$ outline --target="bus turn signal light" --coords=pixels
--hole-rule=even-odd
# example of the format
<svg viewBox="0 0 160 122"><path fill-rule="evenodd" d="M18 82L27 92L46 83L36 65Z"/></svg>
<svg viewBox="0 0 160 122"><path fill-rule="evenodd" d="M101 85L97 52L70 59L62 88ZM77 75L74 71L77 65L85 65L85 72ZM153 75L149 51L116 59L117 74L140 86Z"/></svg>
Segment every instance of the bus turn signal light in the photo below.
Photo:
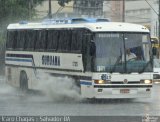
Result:
<svg viewBox="0 0 160 122"><path fill-rule="evenodd" d="M105 84L110 83L110 81L104 80L94 80L94 83L97 84Z"/></svg>

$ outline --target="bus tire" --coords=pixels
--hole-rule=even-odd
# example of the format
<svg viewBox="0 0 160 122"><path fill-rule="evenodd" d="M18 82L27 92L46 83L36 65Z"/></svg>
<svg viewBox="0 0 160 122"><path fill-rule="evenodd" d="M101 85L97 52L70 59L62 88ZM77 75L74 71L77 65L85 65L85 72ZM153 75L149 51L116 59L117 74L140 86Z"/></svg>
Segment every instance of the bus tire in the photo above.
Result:
<svg viewBox="0 0 160 122"><path fill-rule="evenodd" d="M27 92L28 90L28 80L27 75L25 71L21 71L20 76L20 90L24 92Z"/></svg>

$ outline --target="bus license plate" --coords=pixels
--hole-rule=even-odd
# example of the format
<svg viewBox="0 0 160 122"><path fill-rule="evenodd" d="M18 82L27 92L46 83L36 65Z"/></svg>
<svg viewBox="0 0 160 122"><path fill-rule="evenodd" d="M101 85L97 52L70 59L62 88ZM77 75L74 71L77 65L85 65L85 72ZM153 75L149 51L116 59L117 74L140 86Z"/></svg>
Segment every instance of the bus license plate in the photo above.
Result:
<svg viewBox="0 0 160 122"><path fill-rule="evenodd" d="M129 93L131 91L128 89L120 89L120 93L125 94Z"/></svg>

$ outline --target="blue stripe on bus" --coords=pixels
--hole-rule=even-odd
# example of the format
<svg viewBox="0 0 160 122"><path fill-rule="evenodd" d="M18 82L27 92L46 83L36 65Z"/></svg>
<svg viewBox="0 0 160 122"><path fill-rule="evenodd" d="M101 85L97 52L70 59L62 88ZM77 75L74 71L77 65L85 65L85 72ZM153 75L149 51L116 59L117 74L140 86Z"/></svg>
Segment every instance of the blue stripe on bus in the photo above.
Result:
<svg viewBox="0 0 160 122"><path fill-rule="evenodd" d="M7 61L12 61L25 62L32 62L32 60L30 59L16 59L10 58L6 58Z"/></svg>
<svg viewBox="0 0 160 122"><path fill-rule="evenodd" d="M31 59L24 59L12 58L8 58L6 57L7 62L8 61L12 61L23 62L32 62L32 66L35 67L35 64L33 58ZM33 68L34 72L34 73L37 79L37 75L36 68ZM33 56L32 55L32 57L33 57Z"/></svg>
<svg viewBox="0 0 160 122"><path fill-rule="evenodd" d="M80 81L80 84L83 85L92 85L92 82L82 81Z"/></svg>

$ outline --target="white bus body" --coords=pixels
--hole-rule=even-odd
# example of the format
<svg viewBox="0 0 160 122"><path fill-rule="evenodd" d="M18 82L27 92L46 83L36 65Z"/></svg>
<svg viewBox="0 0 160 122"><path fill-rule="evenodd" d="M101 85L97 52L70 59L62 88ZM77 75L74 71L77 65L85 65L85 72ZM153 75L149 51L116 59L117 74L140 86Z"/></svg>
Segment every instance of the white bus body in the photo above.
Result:
<svg viewBox="0 0 160 122"><path fill-rule="evenodd" d="M87 20L86 22L64 23L34 23L10 24L7 29L8 33L7 38L5 63L6 65L6 72L7 82L12 85L24 89L37 89L38 75L41 71L56 76L68 76L76 79L76 83L80 88L82 97L87 98L135 98L150 97L151 93L153 76L152 75L153 68L149 30L141 25L127 23L109 22L99 22L93 21L91 22ZM129 47L138 57L132 61L127 61L125 57L121 54L128 55L124 52ZM139 60L138 55L141 55ZM122 61L122 57L124 57L123 62Z"/></svg>

